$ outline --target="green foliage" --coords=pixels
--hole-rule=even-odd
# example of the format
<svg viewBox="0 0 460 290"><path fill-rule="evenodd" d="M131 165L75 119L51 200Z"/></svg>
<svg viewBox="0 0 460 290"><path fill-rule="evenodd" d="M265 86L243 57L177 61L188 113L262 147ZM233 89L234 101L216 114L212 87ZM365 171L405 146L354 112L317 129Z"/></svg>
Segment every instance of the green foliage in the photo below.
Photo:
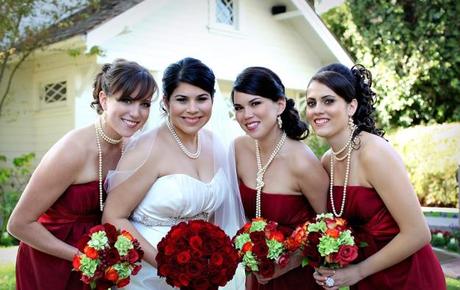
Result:
<svg viewBox="0 0 460 290"><path fill-rule="evenodd" d="M0 155L0 218L0 245L8 245L15 244L18 242L6 232L6 224L25 186L29 179L32 172L33 161L35 157L35 153L28 153L15 158L8 164L6 156Z"/></svg>
<svg viewBox="0 0 460 290"><path fill-rule="evenodd" d="M306 143L318 158L321 159L321 158L325 152L329 149L329 146L325 140L325 139L318 137L315 133L311 131L309 136L306 140Z"/></svg>
<svg viewBox="0 0 460 290"><path fill-rule="evenodd" d="M400 1L348 0L345 4L326 13L322 17L330 29L339 39L342 44L358 62L370 68L374 76L376 90L380 98L378 102L378 115L380 123L385 126L410 126L434 121L440 123L460 120L460 82L458 78L460 74L460 23L457 18L460 11L460 4L457 0L411 1Z"/></svg>
<svg viewBox="0 0 460 290"><path fill-rule="evenodd" d="M416 126L412 128L402 129L388 136L387 137L395 148L401 155L408 171L412 183L420 201L425 206L440 206L457 207L458 201L458 190L456 178L456 174L460 159L460 123L453 123L451 124L424 126Z"/></svg>
<svg viewBox="0 0 460 290"><path fill-rule="evenodd" d="M14 263L10 263L6 264L0 264L0 285L2 285L2 289L7 290L14 290L15 288L15 267Z"/></svg>

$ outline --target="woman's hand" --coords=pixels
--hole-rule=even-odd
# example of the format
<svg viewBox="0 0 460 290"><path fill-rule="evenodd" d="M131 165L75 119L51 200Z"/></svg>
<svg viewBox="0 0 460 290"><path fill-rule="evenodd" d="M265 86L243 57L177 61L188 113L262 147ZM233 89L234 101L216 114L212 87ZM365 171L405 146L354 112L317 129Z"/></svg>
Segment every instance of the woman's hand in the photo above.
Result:
<svg viewBox="0 0 460 290"><path fill-rule="evenodd" d="M361 274L357 265L349 265L347 267L335 270L327 268L319 268L314 272L313 276L317 283L325 289L332 290L338 290L339 288L353 285L363 279Z"/></svg>

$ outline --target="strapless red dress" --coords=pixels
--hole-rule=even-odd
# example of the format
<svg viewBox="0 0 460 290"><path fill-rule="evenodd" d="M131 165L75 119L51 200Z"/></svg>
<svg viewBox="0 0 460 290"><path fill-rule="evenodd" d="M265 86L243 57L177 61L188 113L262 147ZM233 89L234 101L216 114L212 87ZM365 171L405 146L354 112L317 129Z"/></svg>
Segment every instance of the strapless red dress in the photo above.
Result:
<svg viewBox="0 0 460 290"><path fill-rule="evenodd" d="M66 190L59 198L45 213L41 215L38 221L59 239L74 246L80 238L92 227L101 222L101 213L99 209L99 198L98 181L93 181L88 183L71 185ZM21 242L18 250L16 266L16 289L21 290L74 290L89 289L89 287L80 281L80 274L73 271L71 262L39 251Z"/></svg>
<svg viewBox="0 0 460 290"><path fill-rule="evenodd" d="M287 235L290 235L295 228L300 224L316 216L315 212L312 208L307 199L302 195L263 193L261 195L261 209L262 215L265 219L275 221L279 224L280 229ZM313 275L313 268L308 266L304 267L299 266L298 268L294 269L264 285L259 284L255 276L251 274L247 281L246 290L305 290L324 289L315 282ZM247 219L249 220L255 217L256 191L248 187L241 182L239 187L243 205Z"/></svg>
<svg viewBox="0 0 460 290"><path fill-rule="evenodd" d="M363 241L369 245L360 249L357 263L367 258L381 249L395 237L399 231L399 227L393 218L375 189L359 186L348 186L344 212L342 217L348 220L358 241ZM439 290L446 289L444 274L437 258L434 254L430 245L426 245L415 253L399 263L393 266L369 276L350 288L353 290L371 290L386 289L409 290L416 289L431 290ZM340 208L342 200L343 190L343 186L334 186L333 190L335 206L336 209ZM331 205L328 201L328 211L331 211Z"/></svg>

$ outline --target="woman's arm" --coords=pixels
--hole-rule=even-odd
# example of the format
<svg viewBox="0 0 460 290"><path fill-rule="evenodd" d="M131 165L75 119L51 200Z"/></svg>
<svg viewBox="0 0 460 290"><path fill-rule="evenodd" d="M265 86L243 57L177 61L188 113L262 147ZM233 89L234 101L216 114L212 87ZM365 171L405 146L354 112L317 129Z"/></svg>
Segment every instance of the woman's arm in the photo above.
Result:
<svg viewBox="0 0 460 290"><path fill-rule="evenodd" d="M327 192L329 185L329 178L321 163L311 150L307 146L306 150L302 150L301 156L294 156L293 163L296 164L294 173L302 193L304 194L313 208L318 213L326 212Z"/></svg>
<svg viewBox="0 0 460 290"><path fill-rule="evenodd" d="M86 151L74 141L76 134L71 132L53 146L45 155L31 177L15 208L12 213L7 226L9 232L14 236L37 250L71 261L78 249L60 240L53 235L41 224L37 220L41 214L48 210L69 186L74 183L77 176L84 166L86 161Z"/></svg>
<svg viewBox="0 0 460 290"><path fill-rule="evenodd" d="M150 156L147 160L141 167L137 168L129 178L118 185L114 189L109 191L104 208L102 221L113 224L115 227L129 231L139 242L144 252L144 260L156 267L156 263L155 259L157 252L155 245L151 245L136 229L128 219L132 212L142 200L156 179L157 175L154 164ZM139 147L139 150L127 152L118 165L117 170L122 171L127 170L127 168L133 168L131 165L134 160L139 160L138 156L143 153L143 149Z"/></svg>
<svg viewBox="0 0 460 290"><path fill-rule="evenodd" d="M333 277L338 286L352 285L364 278L377 272L381 271L398 263L414 253L430 241L430 234L429 229L421 211L419 202L409 180L407 172L403 163L399 156L387 142L380 138L374 138L377 140L368 145L362 153L359 162L360 166L359 171L376 190L399 227L400 231L388 244L376 253L360 263L337 271Z"/></svg>

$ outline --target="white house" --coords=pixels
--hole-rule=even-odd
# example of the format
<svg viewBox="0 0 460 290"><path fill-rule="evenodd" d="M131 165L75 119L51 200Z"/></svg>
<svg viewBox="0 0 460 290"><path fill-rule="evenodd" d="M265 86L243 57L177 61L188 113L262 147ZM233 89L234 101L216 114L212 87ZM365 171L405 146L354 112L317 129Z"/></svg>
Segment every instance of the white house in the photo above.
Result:
<svg viewBox="0 0 460 290"><path fill-rule="evenodd" d="M216 75L221 93L225 96L229 95L232 83L238 73L247 67L256 65L269 67L279 75L287 88L287 96L298 97L304 93L308 80L320 66L333 62L341 62L349 66L353 62L307 2L301 0L112 0L103 5L100 11L80 23L56 35L54 43L45 49L35 52L22 66L16 75L11 92L0 120L0 154L12 157L23 153L34 152L40 157L67 131L93 122L97 113L88 106L92 100L92 82L101 65L116 58L133 60L150 69L158 83L161 83L162 72L167 65L187 56L198 58L211 67ZM69 56L68 49L80 48L87 50L96 45L106 53L102 56ZM152 107L153 114L159 109Z"/></svg>

